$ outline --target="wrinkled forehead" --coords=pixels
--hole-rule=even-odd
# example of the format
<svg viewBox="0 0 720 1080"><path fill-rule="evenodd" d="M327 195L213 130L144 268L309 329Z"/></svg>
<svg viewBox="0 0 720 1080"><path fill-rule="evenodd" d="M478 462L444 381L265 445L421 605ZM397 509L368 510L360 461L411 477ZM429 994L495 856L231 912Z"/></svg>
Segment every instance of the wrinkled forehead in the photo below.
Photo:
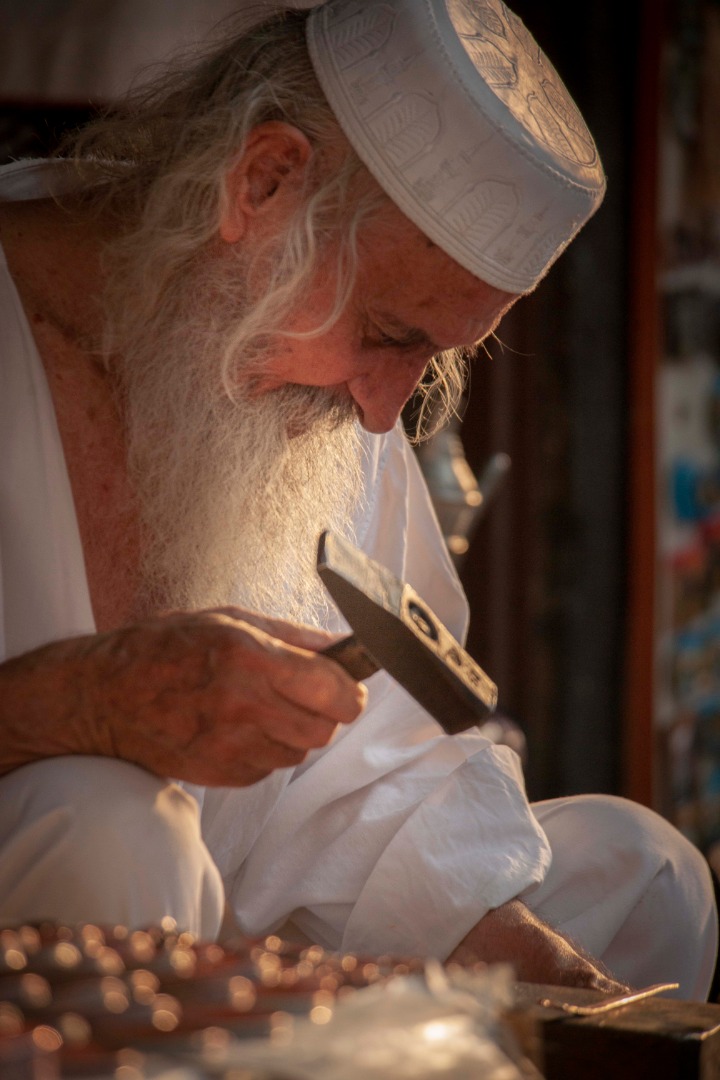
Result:
<svg viewBox="0 0 720 1080"><path fill-rule="evenodd" d="M520 20L499 0L331 0L315 9L308 21L308 46L317 76L348 140L383 189L422 232L470 273L498 288L513 293L529 292L600 204L605 190L604 174L593 139L562 81Z"/></svg>
<svg viewBox="0 0 720 1080"><path fill-rule="evenodd" d="M518 297L517 293L501 289L466 269L430 239L394 205L390 205L365 227L361 235L356 300L364 310L397 318L406 327L421 327L443 349L461 345L471 345L485 337Z"/></svg>

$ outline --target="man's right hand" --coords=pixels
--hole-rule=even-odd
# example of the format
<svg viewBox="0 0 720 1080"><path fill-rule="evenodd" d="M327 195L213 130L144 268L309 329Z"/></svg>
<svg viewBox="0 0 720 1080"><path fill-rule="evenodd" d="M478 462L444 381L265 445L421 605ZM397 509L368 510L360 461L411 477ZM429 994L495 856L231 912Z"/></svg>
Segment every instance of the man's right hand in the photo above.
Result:
<svg viewBox="0 0 720 1080"><path fill-rule="evenodd" d="M37 759L66 754L90 754L116 757L139 765L156 774L205 785L244 786L256 782L276 769L301 763L309 750L327 745L338 723L350 723L361 713L368 692L333 662L318 653L335 639L327 633L270 619L234 607L195 613L173 613L104 634L76 638L54 643L0 664L0 775Z"/></svg>

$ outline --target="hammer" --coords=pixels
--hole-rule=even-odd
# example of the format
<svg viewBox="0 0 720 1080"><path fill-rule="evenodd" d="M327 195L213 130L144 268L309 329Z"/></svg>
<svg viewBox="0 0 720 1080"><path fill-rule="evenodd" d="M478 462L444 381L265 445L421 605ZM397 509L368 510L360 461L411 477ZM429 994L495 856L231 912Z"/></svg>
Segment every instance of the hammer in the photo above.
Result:
<svg viewBox="0 0 720 1080"><path fill-rule="evenodd" d="M497 705L497 687L411 587L344 539L326 531L319 539L317 569L325 586L354 633L325 649L323 653L338 663L358 681L383 668L450 734L461 732L487 719Z"/></svg>

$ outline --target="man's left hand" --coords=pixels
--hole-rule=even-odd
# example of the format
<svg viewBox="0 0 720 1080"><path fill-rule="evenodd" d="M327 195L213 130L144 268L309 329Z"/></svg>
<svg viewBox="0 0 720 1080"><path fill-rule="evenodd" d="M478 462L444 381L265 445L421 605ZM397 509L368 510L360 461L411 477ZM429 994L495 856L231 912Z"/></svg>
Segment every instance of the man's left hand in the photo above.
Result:
<svg viewBox="0 0 720 1080"><path fill-rule="evenodd" d="M488 912L476 925L451 954L447 961L468 965L480 961L491 963L507 962L513 965L518 979L522 981L596 989L611 994L627 993L630 988L612 977L599 963L537 917L520 900L512 900Z"/></svg>

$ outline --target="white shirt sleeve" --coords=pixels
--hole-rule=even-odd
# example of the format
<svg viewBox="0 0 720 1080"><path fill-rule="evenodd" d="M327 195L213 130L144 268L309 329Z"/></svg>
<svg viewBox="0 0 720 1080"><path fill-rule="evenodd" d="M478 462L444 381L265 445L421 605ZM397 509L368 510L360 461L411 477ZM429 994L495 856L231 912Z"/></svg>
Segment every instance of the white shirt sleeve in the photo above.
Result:
<svg viewBox="0 0 720 1080"><path fill-rule="evenodd" d="M339 731L329 747L312 753L302 765L281 779L274 773L263 798L263 783L233 796L236 840L228 835L233 815L225 793L206 791L203 809L203 832L225 878L228 896L242 930L255 934L278 928L289 920L309 937L328 947L367 953L432 954L444 958L485 913L542 880L550 863L549 844L529 809L518 759L508 748L495 746L474 729L451 738L384 672L369 679L370 701L361 719ZM367 461L368 501L356 533L364 551L412 584L454 634L462 638L467 623L467 606L437 525L423 479L404 437L398 432L370 442ZM246 814L258 809L262 818L239 858L240 832L248 832Z"/></svg>
<svg viewBox="0 0 720 1080"><path fill-rule="evenodd" d="M95 631L93 616L73 498L53 406L42 363L3 252L0 247L0 444L0 659L24 653L50 641ZM0 173L18 176L24 171L18 166Z"/></svg>

